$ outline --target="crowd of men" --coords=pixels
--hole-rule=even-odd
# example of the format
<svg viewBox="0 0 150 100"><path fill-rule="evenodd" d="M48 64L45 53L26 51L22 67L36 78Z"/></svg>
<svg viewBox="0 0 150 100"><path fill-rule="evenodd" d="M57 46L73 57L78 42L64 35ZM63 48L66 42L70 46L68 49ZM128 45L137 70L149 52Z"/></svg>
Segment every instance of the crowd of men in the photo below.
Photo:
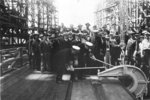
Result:
<svg viewBox="0 0 150 100"><path fill-rule="evenodd" d="M82 79L82 76L86 74L95 74L98 72L95 70L91 70L77 71L73 72L73 67L99 67L106 66L105 64L99 62L92 59L93 55L96 59L112 64L113 66L121 64L127 64L134 65L140 68L144 71L148 78L150 78L150 31L147 29L138 32L134 30L130 30L124 33L124 38L122 42L121 37L119 33L114 31L115 30L107 30L104 26L104 28L99 29L95 26L94 25L92 30L89 28L91 24L87 23L86 25L86 29L82 30L82 25L79 25L76 29L72 27L68 29L64 30L63 28L59 30L59 36L55 37L45 34L41 35L37 34L32 35L27 43L30 64L31 68L38 70L45 71L56 72L57 76L56 81L58 82L62 80L62 75L69 72L73 75L72 79L76 78ZM70 69L72 71L66 71ZM107 66L107 69L108 68L111 66Z"/></svg>

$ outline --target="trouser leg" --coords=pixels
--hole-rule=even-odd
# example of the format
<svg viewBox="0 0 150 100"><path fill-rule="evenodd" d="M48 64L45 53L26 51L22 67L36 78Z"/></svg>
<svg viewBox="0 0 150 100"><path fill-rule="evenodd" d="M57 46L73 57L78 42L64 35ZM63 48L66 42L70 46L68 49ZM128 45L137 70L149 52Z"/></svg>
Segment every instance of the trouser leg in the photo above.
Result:
<svg viewBox="0 0 150 100"><path fill-rule="evenodd" d="M33 69L36 69L36 57L37 56L33 55Z"/></svg>
<svg viewBox="0 0 150 100"><path fill-rule="evenodd" d="M51 54L47 53L46 58L46 67L47 71L51 71L51 62L50 55Z"/></svg>
<svg viewBox="0 0 150 100"><path fill-rule="evenodd" d="M57 73L56 82L59 81L63 80L62 79L62 75L64 74L64 67L66 66L61 65L57 67Z"/></svg>
<svg viewBox="0 0 150 100"><path fill-rule="evenodd" d="M34 69L33 68L33 56L31 55L29 55L29 62L30 68Z"/></svg>
<svg viewBox="0 0 150 100"><path fill-rule="evenodd" d="M35 59L36 59L36 69L39 70L41 69L41 56L39 55L37 55Z"/></svg>

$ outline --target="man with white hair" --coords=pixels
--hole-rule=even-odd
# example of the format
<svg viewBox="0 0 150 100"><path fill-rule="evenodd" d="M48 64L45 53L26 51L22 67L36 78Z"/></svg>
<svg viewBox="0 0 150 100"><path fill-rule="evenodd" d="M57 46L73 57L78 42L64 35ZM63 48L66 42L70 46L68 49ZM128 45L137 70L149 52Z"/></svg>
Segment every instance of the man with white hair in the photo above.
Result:
<svg viewBox="0 0 150 100"><path fill-rule="evenodd" d="M130 38L128 40L126 48L126 54L125 52L126 56L126 63L129 64L133 65L134 64L133 55L135 50L136 42L134 36L135 32L131 31L128 31L129 36Z"/></svg>
<svg viewBox="0 0 150 100"><path fill-rule="evenodd" d="M148 51L149 50L150 52L150 38L149 40L150 33L148 31L144 31L141 33L146 34L144 36L144 40L141 42L140 47L141 52L141 56L143 59L143 64L144 62L147 66L148 64L148 58L150 60L149 57L150 59L150 56L148 55L150 55Z"/></svg>
<svg viewBox="0 0 150 100"><path fill-rule="evenodd" d="M140 48L142 61L141 68L149 80L150 78L150 33L147 31L143 31L142 33L144 34L144 38L140 45L139 44Z"/></svg>

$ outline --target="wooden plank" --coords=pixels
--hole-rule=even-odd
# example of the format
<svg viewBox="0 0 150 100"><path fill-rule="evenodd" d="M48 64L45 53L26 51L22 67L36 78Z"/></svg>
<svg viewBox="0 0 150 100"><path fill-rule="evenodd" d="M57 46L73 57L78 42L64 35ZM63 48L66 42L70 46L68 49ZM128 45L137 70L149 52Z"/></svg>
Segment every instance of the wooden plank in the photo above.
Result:
<svg viewBox="0 0 150 100"><path fill-rule="evenodd" d="M45 89L45 94L43 96L42 100L53 100L53 96L54 97L56 92L54 91L56 87L57 84L56 83L53 79L52 81L50 81L48 86L46 90Z"/></svg>
<svg viewBox="0 0 150 100"><path fill-rule="evenodd" d="M44 96L43 96L42 100L65 100L68 87L69 82L65 82L58 84L56 82L54 78L53 81L50 82L50 84L47 89Z"/></svg>
<svg viewBox="0 0 150 100"><path fill-rule="evenodd" d="M65 98L68 86L68 82L64 82L61 84L57 84L55 81L55 75L52 76L52 74L42 74L39 72L38 74L40 75L36 75L36 73L32 73L29 71L28 71L25 73L29 72L28 74L24 76L19 73L15 73L16 76L19 75L21 78L16 77L16 78L16 80L14 76L13 79L14 79L16 84L11 85L7 90L3 91L2 94L2 99L5 100L37 100L65 100ZM13 80L9 77L9 79L11 80L7 80L8 83ZM6 82L5 84L7 84Z"/></svg>
<svg viewBox="0 0 150 100"><path fill-rule="evenodd" d="M66 94L65 100L71 100L72 92L73 82L71 80L68 85L68 88Z"/></svg>
<svg viewBox="0 0 150 100"><path fill-rule="evenodd" d="M8 73L0 77L1 81L1 84L3 84L8 81L12 78L14 78L14 77L22 75L23 73L29 70L28 67L29 69L28 65L26 66L25 66L15 70L15 71Z"/></svg>
<svg viewBox="0 0 150 100"><path fill-rule="evenodd" d="M93 90L97 99L98 100L107 100L105 96L105 94L101 83L99 82L101 81L94 81L92 82Z"/></svg>
<svg viewBox="0 0 150 100"><path fill-rule="evenodd" d="M83 81L74 82L73 84L72 93L71 100L97 100L94 94L94 92L92 88L91 82L87 80L85 80Z"/></svg>
<svg viewBox="0 0 150 100"><path fill-rule="evenodd" d="M40 87L30 99L31 100L43 100L44 96L48 86L50 85L50 82L54 81L50 79L52 79L52 77L48 77L51 75L46 75L47 77L46 76L45 81L41 87L40 85ZM18 100L20 100L19 98Z"/></svg>
<svg viewBox="0 0 150 100"><path fill-rule="evenodd" d="M25 88L24 88L23 92L15 99L18 100L44 100L42 98L50 82L51 78L50 76L52 75L49 74L41 74L40 78L36 80L32 80L35 81L34 83L29 86L31 87ZM26 85L28 85L27 83Z"/></svg>
<svg viewBox="0 0 150 100"><path fill-rule="evenodd" d="M92 82L95 92L95 94L98 100L135 100L135 99L131 94L131 93L126 90L128 89L126 89L121 85L119 81L114 78L115 79L103 79L100 81L96 81L96 80Z"/></svg>
<svg viewBox="0 0 150 100"><path fill-rule="evenodd" d="M22 76L20 73L17 77L17 75L11 78L10 76L9 80L6 81L2 83L2 85L1 92L5 90L6 90L13 85L18 83L18 81L20 81L24 79L24 77L25 77L31 73L33 71L31 70L25 70L27 71L23 71Z"/></svg>
<svg viewBox="0 0 150 100"><path fill-rule="evenodd" d="M33 88L37 88L38 85L39 87L41 83L39 83L41 82L36 80L40 79L41 75L39 71L39 73L35 72L34 71L31 75L30 73L28 77L25 77L21 79L15 84L8 88L7 90L3 91L1 96L2 98L2 100L16 100L17 97L23 93L24 89L28 89L28 92L26 93L31 93L31 94L35 92L37 90L35 89L35 91L32 91L32 87ZM26 100L25 98L24 100Z"/></svg>
<svg viewBox="0 0 150 100"><path fill-rule="evenodd" d="M70 82L68 82L61 84L57 84L55 88L55 92L56 90L55 95L55 96L54 100L65 100L68 87L69 83Z"/></svg>
<svg viewBox="0 0 150 100"><path fill-rule="evenodd" d="M125 90L121 85L117 84L103 84L103 88L105 92L106 98L106 100L135 100L130 96L132 95L128 95L130 94L126 91Z"/></svg>
<svg viewBox="0 0 150 100"><path fill-rule="evenodd" d="M68 87L68 82L66 82L59 84L55 83L55 86L52 92L50 93L52 93L51 96L47 96L49 97L45 100L65 100Z"/></svg>

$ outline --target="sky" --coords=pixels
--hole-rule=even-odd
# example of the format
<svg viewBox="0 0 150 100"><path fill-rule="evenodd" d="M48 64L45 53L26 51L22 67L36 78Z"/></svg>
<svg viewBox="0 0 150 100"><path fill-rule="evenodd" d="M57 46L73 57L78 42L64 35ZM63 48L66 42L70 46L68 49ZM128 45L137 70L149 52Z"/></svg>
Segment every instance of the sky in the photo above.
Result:
<svg viewBox="0 0 150 100"><path fill-rule="evenodd" d="M94 25L94 17L95 19L94 12L96 11L97 5L101 0L56 0L55 3L56 6L58 11L59 23L61 23L59 24L64 23L65 26L70 26L72 23L75 27L76 26L80 24L85 25L85 23L89 22L92 25Z"/></svg>

